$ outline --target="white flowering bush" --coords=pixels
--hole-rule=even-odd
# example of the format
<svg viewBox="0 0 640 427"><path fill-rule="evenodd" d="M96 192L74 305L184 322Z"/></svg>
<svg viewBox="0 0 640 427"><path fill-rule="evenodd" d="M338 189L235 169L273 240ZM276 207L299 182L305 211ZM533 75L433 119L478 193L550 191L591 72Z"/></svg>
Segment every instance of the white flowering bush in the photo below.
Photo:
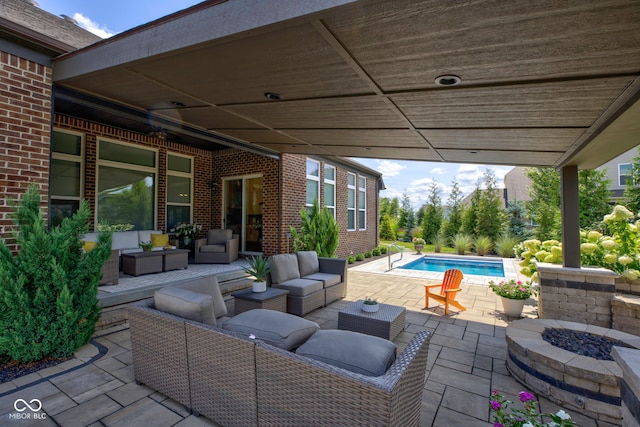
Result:
<svg viewBox="0 0 640 427"><path fill-rule="evenodd" d="M580 232L581 246L581 264L585 266L597 266L609 269L619 274L629 280L634 280L640 277L640 221L633 222L635 215L622 205L614 206L612 213L604 216L603 223L609 236L595 230L584 230ZM543 242L533 239L522 242L516 249L516 254L522 259L520 263L522 274L530 278L534 282L538 282L536 263L541 262L561 264L562 260L562 243L552 240Z"/></svg>

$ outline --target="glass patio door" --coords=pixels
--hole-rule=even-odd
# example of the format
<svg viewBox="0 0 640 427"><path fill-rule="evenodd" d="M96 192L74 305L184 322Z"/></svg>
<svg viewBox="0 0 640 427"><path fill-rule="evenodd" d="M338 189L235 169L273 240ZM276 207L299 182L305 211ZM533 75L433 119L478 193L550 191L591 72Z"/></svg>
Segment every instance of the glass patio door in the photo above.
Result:
<svg viewBox="0 0 640 427"><path fill-rule="evenodd" d="M245 176L247 177L228 178L224 179L223 196L223 215L224 227L233 230L233 233L240 235L240 251L244 253L262 253L263 221L263 176Z"/></svg>

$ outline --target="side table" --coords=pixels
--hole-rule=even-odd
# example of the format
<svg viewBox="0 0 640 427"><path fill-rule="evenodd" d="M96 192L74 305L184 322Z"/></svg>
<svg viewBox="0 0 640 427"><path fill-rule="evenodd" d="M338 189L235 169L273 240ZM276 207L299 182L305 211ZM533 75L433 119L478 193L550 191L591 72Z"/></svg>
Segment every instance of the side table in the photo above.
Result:
<svg viewBox="0 0 640 427"><path fill-rule="evenodd" d="M234 298L234 314L237 315L243 312L254 309L266 309L284 312L287 312L287 298L288 290L278 289L268 287L266 292L254 292L250 289L237 292L231 294Z"/></svg>
<svg viewBox="0 0 640 427"><path fill-rule="evenodd" d="M371 313L362 311L363 300L359 300L348 305L338 312L338 329L353 331L376 336L390 340L392 340L405 328L406 312L406 308L402 307L384 304L379 304L379 311Z"/></svg>

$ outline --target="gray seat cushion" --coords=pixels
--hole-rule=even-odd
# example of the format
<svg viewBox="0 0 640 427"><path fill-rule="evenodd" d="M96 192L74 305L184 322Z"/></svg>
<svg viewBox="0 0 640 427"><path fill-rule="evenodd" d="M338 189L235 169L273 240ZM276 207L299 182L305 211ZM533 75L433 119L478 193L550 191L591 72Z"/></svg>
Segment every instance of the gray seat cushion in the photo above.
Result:
<svg viewBox="0 0 640 427"><path fill-rule="evenodd" d="M298 267L298 260L296 254L277 254L279 255L274 255L269 258L269 264L271 272L271 282L274 284L279 284L294 279L299 279L301 276Z"/></svg>
<svg viewBox="0 0 640 427"><path fill-rule="evenodd" d="M308 338L319 330L318 324L294 315L271 310L257 309L253 309L242 313L231 318L222 324L222 328L247 336L251 336L283 349L290 350L298 347L305 342Z"/></svg>
<svg viewBox="0 0 640 427"><path fill-rule="evenodd" d="M369 376L382 376L395 360L397 347L393 342L377 337L344 330L321 330L312 336L296 350L296 353L320 361L354 372Z"/></svg>
<svg viewBox="0 0 640 427"><path fill-rule="evenodd" d="M232 234L233 234L231 229L212 229L207 232L207 245L225 245L227 241L232 239Z"/></svg>
<svg viewBox="0 0 640 427"><path fill-rule="evenodd" d="M200 247L200 252L207 253L225 253L226 251L226 246L224 245L204 245Z"/></svg>
<svg viewBox="0 0 640 427"><path fill-rule="evenodd" d="M314 280L322 281L325 288L333 286L341 282L341 275L336 274L324 273L315 273L310 275L304 276L303 279Z"/></svg>
<svg viewBox="0 0 640 427"><path fill-rule="evenodd" d="M303 279L296 279L288 280L282 283L274 284L273 283L272 287L281 289L285 289L289 291L289 295L293 296L302 297L309 295L322 290L323 288L323 281Z"/></svg>
<svg viewBox="0 0 640 427"><path fill-rule="evenodd" d="M154 297L156 310L168 313L187 319L214 326L217 324L213 306L213 298L208 294L196 292L186 289L169 286L155 292Z"/></svg>
<svg viewBox="0 0 640 427"><path fill-rule="evenodd" d="M319 272L319 262L317 253L314 251L300 251L296 253L298 264L299 269L300 277L304 277Z"/></svg>

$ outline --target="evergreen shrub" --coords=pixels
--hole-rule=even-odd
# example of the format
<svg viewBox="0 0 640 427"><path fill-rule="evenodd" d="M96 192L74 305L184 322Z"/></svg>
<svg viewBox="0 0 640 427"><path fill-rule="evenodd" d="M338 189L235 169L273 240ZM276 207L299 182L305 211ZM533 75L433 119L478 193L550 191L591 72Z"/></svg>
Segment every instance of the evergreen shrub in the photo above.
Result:
<svg viewBox="0 0 640 427"><path fill-rule="evenodd" d="M102 266L111 253L111 233L100 233L96 247L87 253L83 252L80 237L87 232L90 213L86 200L81 202L78 212L71 218L64 219L60 225L48 231L40 206L40 195L37 186L31 184L20 200L13 204L15 229L14 234L20 250L14 256L4 241L0 241L0 356L24 363L39 360L48 357L58 358L67 357L90 340L100 313L97 297L97 291Z"/></svg>

